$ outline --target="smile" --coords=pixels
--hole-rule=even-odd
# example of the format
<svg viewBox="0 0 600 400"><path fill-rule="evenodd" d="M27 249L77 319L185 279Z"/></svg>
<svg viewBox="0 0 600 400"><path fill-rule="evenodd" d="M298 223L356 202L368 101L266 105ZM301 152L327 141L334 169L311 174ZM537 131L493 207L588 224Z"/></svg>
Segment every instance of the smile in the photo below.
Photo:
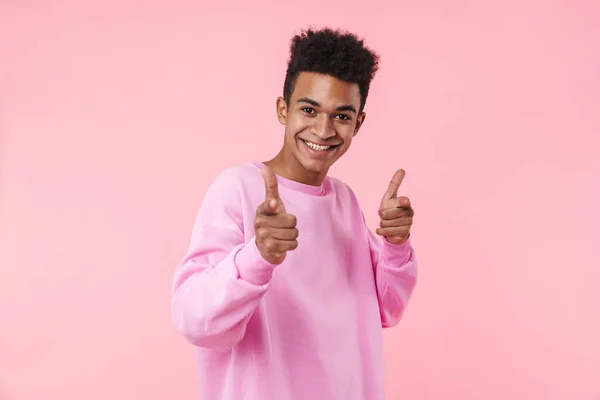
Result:
<svg viewBox="0 0 600 400"><path fill-rule="evenodd" d="M324 151L329 150L332 148L336 147L338 145L320 145L301 139L308 147L316 151Z"/></svg>

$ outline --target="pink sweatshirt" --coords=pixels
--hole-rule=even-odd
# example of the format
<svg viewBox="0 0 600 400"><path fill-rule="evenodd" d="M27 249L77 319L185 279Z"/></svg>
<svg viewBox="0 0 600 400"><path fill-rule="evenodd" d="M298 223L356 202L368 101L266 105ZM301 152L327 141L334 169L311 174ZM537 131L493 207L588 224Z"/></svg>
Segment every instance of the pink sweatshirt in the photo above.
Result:
<svg viewBox="0 0 600 400"><path fill-rule="evenodd" d="M207 192L195 222L189 251L175 272L172 297L172 318L176 330L195 346L200 375L202 400L384 400L384 381L382 343L382 327L397 325L406 307L416 282L417 267L409 240L399 246L383 241L368 229L357 199L349 187L335 178L327 177L320 187L306 185L277 176L280 196L288 212L297 216L298 248L288 252L283 264L274 266L262 259L254 239L254 220L257 207L265 200L265 185L261 173L262 163L250 163L224 170L214 181Z"/></svg>

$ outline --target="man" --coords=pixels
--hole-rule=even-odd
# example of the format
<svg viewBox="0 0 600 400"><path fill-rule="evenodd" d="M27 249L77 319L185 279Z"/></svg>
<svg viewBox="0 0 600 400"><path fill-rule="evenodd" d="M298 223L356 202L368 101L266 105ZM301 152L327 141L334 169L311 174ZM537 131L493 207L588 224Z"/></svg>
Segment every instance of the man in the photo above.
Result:
<svg viewBox="0 0 600 400"><path fill-rule="evenodd" d="M379 238L369 230L354 193L344 183L327 175L330 166L347 151L365 119L364 108L370 83L378 67L379 57L351 33L323 29L305 31L293 38L283 94L276 102L277 117L285 129L282 150L269 162L253 162L224 170L208 189L195 223L189 251L175 272L172 299L172 318L177 331L196 347L203 400L379 400L384 398L384 379L382 355L382 328L397 325L416 283L416 264L409 237L413 214L409 199L396 195L404 176L403 169L395 173L381 200Z"/></svg>

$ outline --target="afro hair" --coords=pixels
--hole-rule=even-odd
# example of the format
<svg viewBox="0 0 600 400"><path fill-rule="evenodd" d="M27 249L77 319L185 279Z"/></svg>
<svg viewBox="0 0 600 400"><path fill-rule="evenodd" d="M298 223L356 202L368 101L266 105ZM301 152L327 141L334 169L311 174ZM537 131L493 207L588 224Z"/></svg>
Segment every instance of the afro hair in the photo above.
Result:
<svg viewBox="0 0 600 400"><path fill-rule="evenodd" d="M329 75L344 81L358 84L361 96L360 112L364 109L371 82L379 66L379 55L364 45L364 41L360 39L355 35L346 31L325 28L320 30L307 29L291 39L290 53L283 91L283 97L286 103L289 104L296 80L300 72L314 72Z"/></svg>

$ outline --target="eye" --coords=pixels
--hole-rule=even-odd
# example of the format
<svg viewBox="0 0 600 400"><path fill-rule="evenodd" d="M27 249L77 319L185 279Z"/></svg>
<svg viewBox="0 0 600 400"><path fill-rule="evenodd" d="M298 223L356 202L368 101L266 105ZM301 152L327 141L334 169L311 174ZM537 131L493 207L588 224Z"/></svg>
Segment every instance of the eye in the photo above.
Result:
<svg viewBox="0 0 600 400"><path fill-rule="evenodd" d="M349 120L352 119L348 116L344 114L339 114L335 117L342 120Z"/></svg>
<svg viewBox="0 0 600 400"><path fill-rule="evenodd" d="M311 107L303 107L305 108L300 109L304 112L308 114L312 114L316 111Z"/></svg>

